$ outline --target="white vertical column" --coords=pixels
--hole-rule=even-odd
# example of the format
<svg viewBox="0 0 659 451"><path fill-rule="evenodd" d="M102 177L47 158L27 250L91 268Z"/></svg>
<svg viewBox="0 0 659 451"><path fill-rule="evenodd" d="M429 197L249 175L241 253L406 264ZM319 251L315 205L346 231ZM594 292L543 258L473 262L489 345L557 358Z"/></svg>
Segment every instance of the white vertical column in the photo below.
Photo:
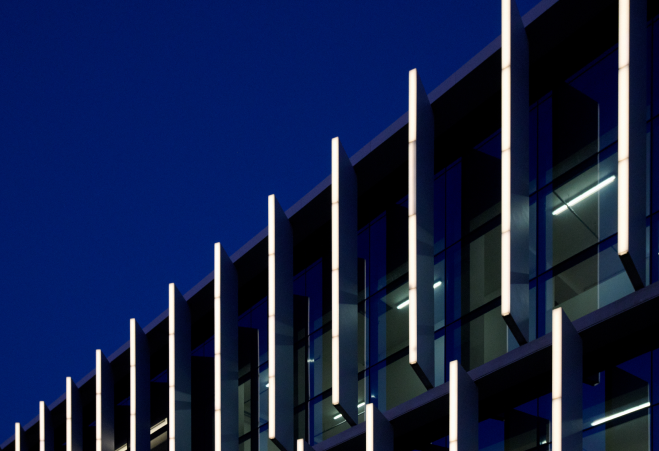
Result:
<svg viewBox="0 0 659 451"><path fill-rule="evenodd" d="M394 451L394 438L393 429L388 421L380 411L371 402L365 406L366 451Z"/></svg>
<svg viewBox="0 0 659 451"><path fill-rule="evenodd" d="M618 253L636 291L645 285L645 262L646 178L645 166L646 162L646 40L646 0L619 0L619 48L618 91Z"/></svg>
<svg viewBox="0 0 659 451"><path fill-rule="evenodd" d="M169 283L169 307L168 311L169 341L169 362L168 371L169 393L169 413L168 417L169 435L169 451L191 451L191 322L189 309L187 302L177 288L174 283Z"/></svg>
<svg viewBox="0 0 659 451"><path fill-rule="evenodd" d="M220 243L215 243L214 252L214 410L214 435L215 451L226 450L233 450L238 448L238 421L237 417L238 407L238 276L232 261Z"/></svg>
<svg viewBox="0 0 659 451"><path fill-rule="evenodd" d="M351 426L357 424L358 383L357 354L358 327L357 284L357 179L354 169L338 137L332 139L332 153L331 157L332 175L331 196L332 238L332 403Z"/></svg>
<svg viewBox="0 0 659 451"><path fill-rule="evenodd" d="M501 209L501 314L518 342L522 344L528 342L529 324L529 260L528 236L529 232L529 177L528 154L529 80L529 60L528 43L524 26L516 4L515 0L502 0L502 63L502 98L501 102L502 120L501 136L502 142L501 165L502 192Z"/></svg>
<svg viewBox="0 0 659 451"><path fill-rule="evenodd" d="M24 439L24 431L20 423L16 422L15 425L15 432L14 439L15 451L27 451L27 445Z"/></svg>
<svg viewBox="0 0 659 451"><path fill-rule="evenodd" d="M434 383L434 258L434 204L434 119L432 109L417 71L414 69L409 72L408 172L408 233L409 267L409 362L427 389L432 388Z"/></svg>
<svg viewBox="0 0 659 451"><path fill-rule="evenodd" d="M110 363L100 349L96 349L96 370L95 375L96 397L96 451L114 451L114 384L112 371Z"/></svg>
<svg viewBox="0 0 659 451"><path fill-rule="evenodd" d="M456 360L450 362L449 373L449 449L452 451L478 451L478 390L475 384L468 374Z"/></svg>
<svg viewBox="0 0 659 451"><path fill-rule="evenodd" d="M82 451L83 435L82 406L78 388L71 377L66 377L66 451Z"/></svg>
<svg viewBox="0 0 659 451"><path fill-rule="evenodd" d="M552 451L582 451L582 430L583 426L582 407L582 381L583 377L582 362L582 343L579 335L562 308L556 308L552 314Z"/></svg>
<svg viewBox="0 0 659 451"><path fill-rule="evenodd" d="M130 438L129 442L131 451L150 451L150 354L148 340L145 334L134 318L130 320Z"/></svg>
<svg viewBox="0 0 659 451"><path fill-rule="evenodd" d="M268 350L269 360L268 364L269 396L269 437L276 446L283 450L292 451L294 444L293 421L293 258L293 235L289 220L273 194L268 197Z"/></svg>
<svg viewBox="0 0 659 451"><path fill-rule="evenodd" d="M39 406L39 451L54 451L54 433L51 413L44 401L40 401Z"/></svg>

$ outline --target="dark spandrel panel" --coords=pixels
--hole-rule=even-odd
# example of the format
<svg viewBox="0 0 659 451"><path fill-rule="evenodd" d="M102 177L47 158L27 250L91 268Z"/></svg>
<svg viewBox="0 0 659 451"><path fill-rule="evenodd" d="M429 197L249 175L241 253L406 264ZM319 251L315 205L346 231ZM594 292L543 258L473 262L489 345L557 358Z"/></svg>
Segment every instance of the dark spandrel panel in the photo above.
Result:
<svg viewBox="0 0 659 451"><path fill-rule="evenodd" d="M654 214L651 219L650 254L651 276L651 282L653 283L659 281L659 215Z"/></svg>
<svg viewBox="0 0 659 451"><path fill-rule="evenodd" d="M306 273L306 294L309 299L309 333L318 329L326 322L330 320L329 315L325 318L325 314L329 305L324 305L330 303L330 299L325 300L323 295L324 293L324 277L323 273L324 269L323 261L321 260L309 268ZM331 266L326 269L331 271Z"/></svg>
<svg viewBox="0 0 659 451"><path fill-rule="evenodd" d="M553 167L552 150L553 146L552 127L552 98L550 97L538 105L537 130L538 166L538 189L553 181Z"/></svg>
<svg viewBox="0 0 659 451"><path fill-rule="evenodd" d="M408 284L406 283L395 288L388 288L379 292L369 300L369 343L370 347L369 351L371 364L378 362L408 346L409 317L408 312L409 307L408 290Z"/></svg>
<svg viewBox="0 0 659 451"><path fill-rule="evenodd" d="M434 179L434 254L437 254L445 249L446 241L446 175L442 175Z"/></svg>
<svg viewBox="0 0 659 451"><path fill-rule="evenodd" d="M537 190L538 150L538 108L536 107L531 110L529 114L529 195Z"/></svg>
<svg viewBox="0 0 659 451"><path fill-rule="evenodd" d="M336 409L332 404L331 393L327 392L326 394L317 397L311 400L309 404L309 423L310 441L313 446L333 436L350 428L347 422Z"/></svg>
<svg viewBox="0 0 659 451"><path fill-rule="evenodd" d="M659 26L656 21L653 26L653 31L652 46L648 46L652 48L652 98L652 112L653 116L657 116L659 113Z"/></svg>
<svg viewBox="0 0 659 451"><path fill-rule="evenodd" d="M538 204L537 199L537 195L533 194L529 200L529 278L532 279L537 276L537 211Z"/></svg>
<svg viewBox="0 0 659 451"><path fill-rule="evenodd" d="M394 356L380 363L369 370L370 386L370 401L382 412L389 410L425 392L425 387L409 363L409 357L407 352L400 352Z"/></svg>
<svg viewBox="0 0 659 451"><path fill-rule="evenodd" d="M332 349L331 326L317 331L310 335L309 340L309 351L307 359L309 380L309 397L312 398L322 393L331 388L332 370Z"/></svg>
<svg viewBox="0 0 659 451"><path fill-rule="evenodd" d="M600 149L604 148L617 140L617 131L618 99L617 95L618 77L618 53L617 48L613 51L609 50L599 57L597 63L567 82L571 86L579 91L599 105L599 121Z"/></svg>
<svg viewBox="0 0 659 451"><path fill-rule="evenodd" d="M494 301L466 319L458 320L447 326L446 335L446 361L458 360L465 370L469 371L502 355L507 352L507 337L508 329L501 315L499 302Z"/></svg>
<svg viewBox="0 0 659 451"><path fill-rule="evenodd" d="M307 358L308 354L307 349L307 340L305 339L298 342L295 347L294 372L294 405L297 406L304 403L308 400L307 378L308 370Z"/></svg>
<svg viewBox="0 0 659 451"><path fill-rule="evenodd" d="M475 150L476 150L492 157L499 159L501 158L501 133L499 129L497 132L487 138L487 139L475 146Z"/></svg>
<svg viewBox="0 0 659 451"><path fill-rule="evenodd" d="M537 326L539 318L538 312L537 295L537 279L535 279L530 281L529 286L529 342L535 339L539 336Z"/></svg>
<svg viewBox="0 0 659 451"><path fill-rule="evenodd" d="M447 170L446 177L446 215L445 219L446 227L446 248L451 246L461 239L462 233L462 162L459 162Z"/></svg>
<svg viewBox="0 0 659 451"><path fill-rule="evenodd" d="M434 259L434 282L433 286L434 296L434 311L435 321L434 330L438 330L442 328L446 325L446 320L445 297L446 287L445 268L444 253L436 255Z"/></svg>
<svg viewBox="0 0 659 451"><path fill-rule="evenodd" d="M251 327L258 330L259 360L259 364L262 364L268 360L268 337L267 298L263 298L253 309L251 313Z"/></svg>
<svg viewBox="0 0 659 451"><path fill-rule="evenodd" d="M659 211L659 117L652 122L651 158L652 164L651 193L651 198L652 212L656 212Z"/></svg>
<svg viewBox="0 0 659 451"><path fill-rule="evenodd" d="M371 223L369 231L369 252L368 265L370 287L369 292L373 294L386 286L387 262L387 250L386 246L387 242L387 221L385 216Z"/></svg>
<svg viewBox="0 0 659 451"><path fill-rule="evenodd" d="M369 252L370 242L369 238L370 234L370 227L366 226L358 235L358 247L357 251L358 257L358 300L361 301L369 297L369 273L370 269L369 260Z"/></svg>

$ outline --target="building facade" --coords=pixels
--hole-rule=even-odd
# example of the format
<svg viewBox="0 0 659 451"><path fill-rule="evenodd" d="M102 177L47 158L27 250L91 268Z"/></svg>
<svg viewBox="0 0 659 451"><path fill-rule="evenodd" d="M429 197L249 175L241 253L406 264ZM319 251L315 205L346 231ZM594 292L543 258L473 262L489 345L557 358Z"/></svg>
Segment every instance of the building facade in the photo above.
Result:
<svg viewBox="0 0 659 451"><path fill-rule="evenodd" d="M409 72L409 111L349 159L338 138L327 144L331 175L285 213L273 195L263 205L269 226L230 257L215 244L215 270L184 295L171 283L167 310L143 329L131 319L127 343L107 357L98 349L93 371L81 381L66 380L65 393L27 425L16 424L16 434L2 444L1 450L204 450L442 450L659 450L659 361L659 160L659 6L646 0L544 0L521 18L513 0L502 0L502 34L441 85L427 93L416 70Z"/></svg>

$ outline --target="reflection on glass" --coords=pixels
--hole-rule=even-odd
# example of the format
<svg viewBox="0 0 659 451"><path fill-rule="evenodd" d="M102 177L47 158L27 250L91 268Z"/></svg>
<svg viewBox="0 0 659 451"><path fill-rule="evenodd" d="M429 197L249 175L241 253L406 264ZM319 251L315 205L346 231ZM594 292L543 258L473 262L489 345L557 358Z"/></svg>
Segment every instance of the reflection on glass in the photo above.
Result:
<svg viewBox="0 0 659 451"><path fill-rule="evenodd" d="M340 414L332 404L331 399L331 395L328 391L326 395L317 397L311 400L309 404L309 425L312 445L318 444L324 440L333 436L350 428L349 424Z"/></svg>
<svg viewBox="0 0 659 451"><path fill-rule="evenodd" d="M332 374L331 367L332 359L331 326L327 326L320 330L315 332L309 338L309 353L307 358L309 379L310 397L314 397L331 388L331 380Z"/></svg>
<svg viewBox="0 0 659 451"><path fill-rule="evenodd" d="M370 369L369 373L370 379L370 400L382 413L425 392L426 390L419 378L409 364L408 352L401 352Z"/></svg>
<svg viewBox="0 0 659 451"><path fill-rule="evenodd" d="M395 288L388 288L378 293L370 299L369 308L370 323L369 327L370 335L369 339L370 347L370 363L378 362L392 354L408 346L409 315L408 310L404 305L408 300L408 284L406 283Z"/></svg>

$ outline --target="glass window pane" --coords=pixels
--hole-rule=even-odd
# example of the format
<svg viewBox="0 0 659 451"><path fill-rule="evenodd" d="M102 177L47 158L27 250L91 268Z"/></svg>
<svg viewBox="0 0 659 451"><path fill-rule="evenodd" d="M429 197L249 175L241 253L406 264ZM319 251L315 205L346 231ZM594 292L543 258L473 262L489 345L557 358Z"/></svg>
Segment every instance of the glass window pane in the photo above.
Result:
<svg viewBox="0 0 659 451"><path fill-rule="evenodd" d="M309 404L309 425L312 445L318 444L324 440L346 430L350 427L346 420L343 418L332 404L331 394L329 393L325 396L320 396L311 400Z"/></svg>
<svg viewBox="0 0 659 451"><path fill-rule="evenodd" d="M434 178L434 255L444 250L446 242L445 237L446 226L445 221L446 189L446 179L445 174Z"/></svg>
<svg viewBox="0 0 659 451"><path fill-rule="evenodd" d="M331 371L332 356L331 324L312 334L309 338L309 348L308 365L309 379L310 399L331 388L332 369Z"/></svg>
<svg viewBox="0 0 659 451"><path fill-rule="evenodd" d="M370 379L370 385L371 401L382 413L425 392L426 389L410 365L407 352L401 353L377 365L369 371Z"/></svg>
<svg viewBox="0 0 659 451"><path fill-rule="evenodd" d="M370 359L371 364L378 362L407 346L408 342L409 321L408 312L408 284L404 283L396 288L388 288L379 292L370 299L369 304L370 323L369 327Z"/></svg>

